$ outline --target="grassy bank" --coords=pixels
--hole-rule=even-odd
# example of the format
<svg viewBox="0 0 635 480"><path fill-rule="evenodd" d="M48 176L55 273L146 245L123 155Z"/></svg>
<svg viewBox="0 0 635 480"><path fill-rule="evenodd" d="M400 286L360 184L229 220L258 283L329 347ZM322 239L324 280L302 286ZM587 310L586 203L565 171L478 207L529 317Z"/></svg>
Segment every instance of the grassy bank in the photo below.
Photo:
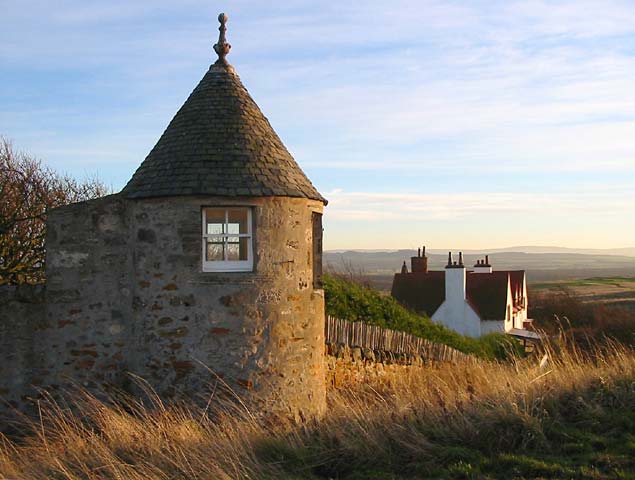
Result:
<svg viewBox="0 0 635 480"><path fill-rule="evenodd" d="M412 334L439 343L443 343L466 353L474 354L482 358L491 359L504 359L511 355L522 355L522 350L517 342L504 334L490 334L478 339L466 337L431 321L428 317L416 314L404 308L394 299L366 285L351 281L341 276L333 275L325 275L324 282L326 309L326 314L339 318L352 321L360 321Z"/></svg>
<svg viewBox="0 0 635 480"><path fill-rule="evenodd" d="M156 408L152 410L140 407L116 409L87 398L79 414L44 407L44 422L34 422L32 435L15 443L4 438L0 443L0 472L6 478L33 479L244 479L493 478L561 478L604 479L635 478L635 354L615 348L591 358L577 353L554 354L546 367L540 368L535 358L510 365L479 361L466 365L420 370L373 384L329 392L329 413L321 421L300 426L280 426L223 409L212 401L212 410Z"/></svg>

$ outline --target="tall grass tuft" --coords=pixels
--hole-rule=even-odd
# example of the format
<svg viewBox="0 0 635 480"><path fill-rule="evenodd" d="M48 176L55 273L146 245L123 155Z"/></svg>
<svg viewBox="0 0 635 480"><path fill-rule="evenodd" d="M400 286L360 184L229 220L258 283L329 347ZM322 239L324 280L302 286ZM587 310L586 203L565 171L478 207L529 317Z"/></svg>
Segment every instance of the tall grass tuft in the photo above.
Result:
<svg viewBox="0 0 635 480"><path fill-rule="evenodd" d="M357 385L329 392L329 412L324 419L299 425L281 424L231 408L229 404L213 399L207 411L193 406L143 405L132 400L114 405L106 404L86 394L76 397L73 410L47 400L41 404L41 418L30 422L28 434L15 438L0 437L0 472L4 478L33 479L131 479L404 478L536 478L628 478L635 465L635 354L617 345L588 353L562 345L545 347L546 360L531 358L502 363L477 360L463 364L420 369L371 384Z"/></svg>

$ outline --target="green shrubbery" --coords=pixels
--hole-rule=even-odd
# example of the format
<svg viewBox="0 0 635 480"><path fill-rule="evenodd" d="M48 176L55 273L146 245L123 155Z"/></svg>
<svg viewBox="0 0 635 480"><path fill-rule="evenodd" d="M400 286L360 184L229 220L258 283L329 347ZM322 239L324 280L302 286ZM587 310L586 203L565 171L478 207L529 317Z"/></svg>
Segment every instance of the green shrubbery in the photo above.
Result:
<svg viewBox="0 0 635 480"><path fill-rule="evenodd" d="M324 285L326 301L326 314L334 317L352 321L359 321L409 333L436 342L445 344L463 352L474 354L482 358L495 359L503 359L511 355L518 355L522 353L522 347L513 339L503 334L489 334L479 339L475 339L463 336L443 326L434 323L427 317L415 314L401 306L393 297L383 295L376 290L337 275L327 274L324 278Z"/></svg>

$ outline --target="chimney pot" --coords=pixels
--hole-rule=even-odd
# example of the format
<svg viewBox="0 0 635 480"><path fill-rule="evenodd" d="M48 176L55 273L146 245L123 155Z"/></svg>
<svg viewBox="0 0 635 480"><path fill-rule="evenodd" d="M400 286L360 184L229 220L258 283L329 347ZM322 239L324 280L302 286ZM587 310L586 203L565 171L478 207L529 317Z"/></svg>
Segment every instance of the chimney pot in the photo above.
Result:
<svg viewBox="0 0 635 480"><path fill-rule="evenodd" d="M448 264L447 264L448 266L452 265L452 254L450 251L448 254Z"/></svg>
<svg viewBox="0 0 635 480"><path fill-rule="evenodd" d="M425 258L426 255L426 248L424 244L423 248L422 253Z"/></svg>
<svg viewBox="0 0 635 480"><path fill-rule="evenodd" d="M461 252L459 252L459 265L463 265L463 253Z"/></svg>

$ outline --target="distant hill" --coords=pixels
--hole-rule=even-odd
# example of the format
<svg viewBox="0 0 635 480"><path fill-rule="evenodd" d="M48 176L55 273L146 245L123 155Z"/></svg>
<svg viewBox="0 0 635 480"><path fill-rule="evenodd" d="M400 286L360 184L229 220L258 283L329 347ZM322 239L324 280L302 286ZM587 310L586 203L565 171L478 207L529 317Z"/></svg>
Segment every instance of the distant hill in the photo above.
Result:
<svg viewBox="0 0 635 480"><path fill-rule="evenodd" d="M592 254L574 253L564 248L562 252L530 253L500 249L502 250L464 251L465 263L469 268L486 253L490 255L490 262L495 270L503 270L522 269L527 270L528 281L562 280L598 276L635 276L635 256L611 254ZM352 271L376 277L377 287L386 290L391 282L392 275L400 270L404 260L410 269L410 257L416 255L416 250L399 250L395 251L325 251L324 260L327 269L338 271ZM447 262L447 252L440 253L437 249L428 252L430 270L442 270ZM544 247L517 247L520 248L546 248Z"/></svg>
<svg viewBox="0 0 635 480"><path fill-rule="evenodd" d="M469 254L480 255L494 253L503 253L507 252L516 253L534 253L539 254L546 253L568 253L573 254L596 255L626 256L635 257L635 247L614 248L606 249L578 248L574 248L554 246L513 246L509 247L484 249L471 249L463 250L464 253ZM359 252L368 253L390 253L396 251L389 249L367 249L369 250L357 249L350 250L342 249L337 250L330 250L331 253ZM447 250L433 249L429 249L427 253L436 254L443 254L447 255ZM412 251L410 250L397 250L400 251Z"/></svg>
<svg viewBox="0 0 635 480"><path fill-rule="evenodd" d="M515 247L510 247L495 249L489 249L482 252L483 253L519 252L520 253L534 253L538 254L543 253L565 253L591 255L605 255L626 256L635 257L635 247L631 247L607 249L573 248L553 246L513 246ZM480 251L474 250L469 250L468 253L481 253ZM444 253L440 251L435 251L435 253Z"/></svg>

